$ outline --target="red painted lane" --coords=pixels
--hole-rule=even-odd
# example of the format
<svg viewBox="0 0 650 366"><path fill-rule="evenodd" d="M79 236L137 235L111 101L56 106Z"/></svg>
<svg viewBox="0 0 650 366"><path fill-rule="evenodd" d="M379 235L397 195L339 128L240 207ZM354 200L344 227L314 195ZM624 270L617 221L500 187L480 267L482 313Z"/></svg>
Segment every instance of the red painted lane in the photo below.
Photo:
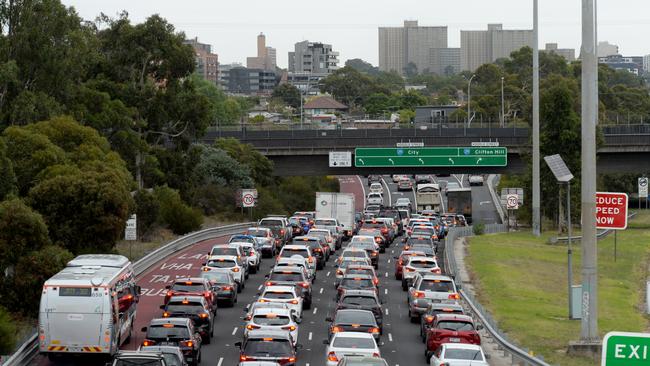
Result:
<svg viewBox="0 0 650 366"><path fill-rule="evenodd" d="M355 195L355 201L356 211L361 212L365 209L365 192L364 179L359 176L342 176L338 177L340 185L340 193L351 193Z"/></svg>

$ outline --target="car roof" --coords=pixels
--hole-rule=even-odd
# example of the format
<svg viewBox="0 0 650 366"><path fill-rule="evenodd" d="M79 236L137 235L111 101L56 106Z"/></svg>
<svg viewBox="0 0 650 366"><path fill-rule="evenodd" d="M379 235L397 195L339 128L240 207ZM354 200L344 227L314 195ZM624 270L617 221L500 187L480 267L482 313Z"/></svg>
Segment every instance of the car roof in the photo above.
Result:
<svg viewBox="0 0 650 366"><path fill-rule="evenodd" d="M425 256L409 256L409 261L419 261L436 262L437 264L437 261L433 258Z"/></svg>
<svg viewBox="0 0 650 366"><path fill-rule="evenodd" d="M283 266L279 267L273 267L272 272L276 273L277 272L292 272L303 273L304 268L303 267L291 266Z"/></svg>
<svg viewBox="0 0 650 366"><path fill-rule="evenodd" d="M451 277L443 275L430 274L426 274L422 276L424 280L436 280L453 282L453 280Z"/></svg>
<svg viewBox="0 0 650 366"><path fill-rule="evenodd" d="M372 312L373 311L361 309L338 309L340 310L336 310L336 314L343 313L360 313L372 315L374 316Z"/></svg>
<svg viewBox="0 0 650 366"><path fill-rule="evenodd" d="M442 343L444 344L440 345L446 349L459 349L478 350L482 350L481 346L479 345L470 344L458 343Z"/></svg>
<svg viewBox="0 0 650 366"><path fill-rule="evenodd" d="M239 258L237 256L229 255L213 255L208 257L208 261L213 260L211 261L218 260L222 260L220 259L227 260L237 261L235 260Z"/></svg>
<svg viewBox="0 0 650 366"><path fill-rule="evenodd" d="M460 310L464 311L463 307L460 304L456 303L429 303L430 304L428 306L432 309L436 310L440 310L449 309L454 311L456 310Z"/></svg>
<svg viewBox="0 0 650 366"><path fill-rule="evenodd" d="M150 323L151 326L163 325L163 324L184 325L189 325L191 321L190 319L186 318L176 318L170 317L172 318L156 318L151 320Z"/></svg>
<svg viewBox="0 0 650 366"><path fill-rule="evenodd" d="M376 293L372 290L347 290L340 296L343 297L351 296L372 297L376 299L377 299L377 297Z"/></svg>
<svg viewBox="0 0 650 366"><path fill-rule="evenodd" d="M148 352L134 351L119 351L114 357L117 359L134 357L143 358L154 360L158 360L163 359L162 352L146 351Z"/></svg>
<svg viewBox="0 0 650 366"><path fill-rule="evenodd" d="M292 244L288 244L284 246L283 245L282 249L296 249L305 250L309 250L309 248L304 245Z"/></svg>
<svg viewBox="0 0 650 366"><path fill-rule="evenodd" d="M172 296L169 301L170 302L182 301L185 300L193 302L201 302L202 304L205 302L205 298L202 296L191 296L175 295L177 296Z"/></svg>
<svg viewBox="0 0 650 366"><path fill-rule="evenodd" d="M288 307L279 308L263 307L259 307L261 308L257 308L253 309L253 315L261 315L272 314L285 315L289 316L293 313L292 312Z"/></svg>
<svg viewBox="0 0 650 366"><path fill-rule="evenodd" d="M355 332L339 332L334 334L334 337L358 338L365 338L374 339L373 335L369 333Z"/></svg>
<svg viewBox="0 0 650 366"><path fill-rule="evenodd" d="M344 275L343 279L353 278L354 279L358 278L361 279L372 279L372 276L367 274L348 274Z"/></svg>
<svg viewBox="0 0 650 366"><path fill-rule="evenodd" d="M295 292L295 288L294 286L274 285L272 286L266 286L264 290L266 292Z"/></svg>
<svg viewBox="0 0 650 366"><path fill-rule="evenodd" d="M473 319L471 316L460 314L455 314L441 313L436 316L437 321L452 321L454 320L468 322L474 323Z"/></svg>
<svg viewBox="0 0 650 366"><path fill-rule="evenodd" d="M150 352L169 353L179 353L183 354L178 346L144 346L139 348L139 351L144 352Z"/></svg>
<svg viewBox="0 0 650 366"><path fill-rule="evenodd" d="M274 338L287 339L291 339L289 332L283 331L269 330L265 330L259 329L261 330L252 330L248 332L246 337L247 339L256 338Z"/></svg>

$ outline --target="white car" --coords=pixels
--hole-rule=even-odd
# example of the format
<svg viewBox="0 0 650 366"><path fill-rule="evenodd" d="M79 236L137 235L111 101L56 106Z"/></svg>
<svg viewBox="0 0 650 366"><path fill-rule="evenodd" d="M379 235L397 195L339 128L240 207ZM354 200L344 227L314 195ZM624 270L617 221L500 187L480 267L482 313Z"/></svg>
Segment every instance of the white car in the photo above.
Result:
<svg viewBox="0 0 650 366"><path fill-rule="evenodd" d="M294 346L296 345L298 338L298 322L300 321L290 309L258 308L252 311L252 315L245 328L244 336L246 337L251 330L265 330L286 331L290 333Z"/></svg>
<svg viewBox="0 0 650 366"><path fill-rule="evenodd" d="M294 255L289 258L278 258L277 263L276 261L275 267L279 267L283 266L288 267L298 267L303 269L307 278L311 279L312 283L316 276L315 269L309 266L306 259L299 255Z"/></svg>
<svg viewBox="0 0 650 366"><path fill-rule="evenodd" d="M334 334L330 342L324 339L323 343L327 345L326 352L327 361L326 366L336 366L341 359L345 356L363 356L380 358L381 357L379 348L372 334L368 333L352 332L342 332Z"/></svg>
<svg viewBox="0 0 650 366"><path fill-rule="evenodd" d="M381 193L369 193L367 197L367 205L383 205L384 201L383 196Z"/></svg>
<svg viewBox="0 0 650 366"><path fill-rule="evenodd" d="M284 303L288 305L292 311L294 311L298 318L302 318L303 299L294 286L266 286L257 301L264 303L271 302Z"/></svg>
<svg viewBox="0 0 650 366"><path fill-rule="evenodd" d="M404 208L411 210L412 204L409 198L398 198L395 202L395 206L399 208L403 207Z"/></svg>
<svg viewBox="0 0 650 366"><path fill-rule="evenodd" d="M245 277L244 268L240 260L237 256L227 255L217 255L209 257L206 263L202 266L201 270L206 272L211 271L216 271L229 272L233 275L234 279L238 284L238 293L245 287Z"/></svg>
<svg viewBox="0 0 650 366"><path fill-rule="evenodd" d="M331 233L330 229L323 228L322 230L321 228L315 229L314 228L310 230L309 231L306 235L323 237L330 248L330 253L334 253L336 250L336 243L334 237Z"/></svg>
<svg viewBox="0 0 650 366"><path fill-rule="evenodd" d="M369 188L370 193L376 193L383 194L384 192L383 188L381 183L372 183Z"/></svg>
<svg viewBox="0 0 650 366"><path fill-rule="evenodd" d="M468 365L477 366L490 366L487 362L488 357L479 345L452 343L445 343L430 357L430 366L464 366Z"/></svg>
<svg viewBox="0 0 650 366"><path fill-rule="evenodd" d="M475 186L473 185L482 186L484 183L484 177L481 175L469 175L469 178L468 178L470 186Z"/></svg>
<svg viewBox="0 0 650 366"><path fill-rule="evenodd" d="M290 258L297 255L302 257L306 259L307 263L311 270L315 273L317 264L316 258L312 254L310 248L304 245L289 244L282 247L277 260L281 258Z"/></svg>
<svg viewBox="0 0 650 366"><path fill-rule="evenodd" d="M362 235L356 235L351 238L350 244L349 242L348 247L352 246L353 248L353 244L358 243L371 243L375 245L378 249L378 245L375 241L375 237L374 236Z"/></svg>
<svg viewBox="0 0 650 366"><path fill-rule="evenodd" d="M364 257L348 257L342 260L337 263L337 269L335 275L335 287L337 287L344 276L347 266L352 265L365 265L372 266L370 258ZM364 252L365 254L365 249Z"/></svg>
<svg viewBox="0 0 650 366"><path fill-rule="evenodd" d="M417 273L424 274L441 274L441 269L437 263L436 259L430 257L422 256L408 256L408 262L404 266L403 270L402 285L403 290L407 290Z"/></svg>
<svg viewBox="0 0 650 366"><path fill-rule="evenodd" d="M406 179L410 179L408 175L392 175L392 179L393 183L397 183L401 180Z"/></svg>
<svg viewBox="0 0 650 366"><path fill-rule="evenodd" d="M243 256L248 263L249 269L251 273L257 273L260 267L261 257L254 244L246 242L234 242L230 244L238 245L242 248Z"/></svg>

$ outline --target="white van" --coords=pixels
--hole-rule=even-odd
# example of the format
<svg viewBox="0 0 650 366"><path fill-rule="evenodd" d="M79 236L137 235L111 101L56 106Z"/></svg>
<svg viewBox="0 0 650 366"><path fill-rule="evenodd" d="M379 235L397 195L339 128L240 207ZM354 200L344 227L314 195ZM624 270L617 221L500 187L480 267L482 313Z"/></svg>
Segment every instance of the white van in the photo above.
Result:
<svg viewBox="0 0 650 366"><path fill-rule="evenodd" d="M135 276L132 264L125 256L101 254L99 255L81 255L67 263L66 267L45 282L41 297L39 315L39 351L52 357L56 354L88 353L115 354L120 346L130 339L135 319L140 290L135 281Z"/></svg>

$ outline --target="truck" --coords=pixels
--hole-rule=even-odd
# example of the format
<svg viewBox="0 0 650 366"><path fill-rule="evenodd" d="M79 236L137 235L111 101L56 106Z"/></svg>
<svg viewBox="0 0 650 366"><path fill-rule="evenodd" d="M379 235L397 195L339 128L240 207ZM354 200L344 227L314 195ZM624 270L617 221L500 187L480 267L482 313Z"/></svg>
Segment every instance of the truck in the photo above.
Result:
<svg viewBox="0 0 650 366"><path fill-rule="evenodd" d="M439 184L428 183L426 184L418 184L416 190L416 194L417 211L420 212L424 210L432 210L439 213L441 212L441 203L442 203Z"/></svg>
<svg viewBox="0 0 650 366"><path fill-rule="evenodd" d="M316 210L316 219L320 219L333 218L337 220L345 237L352 237L355 226L355 198L354 194L346 193L316 192L316 200L315 204Z"/></svg>
<svg viewBox="0 0 650 366"><path fill-rule="evenodd" d="M447 199L448 203L447 211L451 213L461 214L465 217L468 224L471 224L472 220L472 196L470 188L451 188L447 190Z"/></svg>

